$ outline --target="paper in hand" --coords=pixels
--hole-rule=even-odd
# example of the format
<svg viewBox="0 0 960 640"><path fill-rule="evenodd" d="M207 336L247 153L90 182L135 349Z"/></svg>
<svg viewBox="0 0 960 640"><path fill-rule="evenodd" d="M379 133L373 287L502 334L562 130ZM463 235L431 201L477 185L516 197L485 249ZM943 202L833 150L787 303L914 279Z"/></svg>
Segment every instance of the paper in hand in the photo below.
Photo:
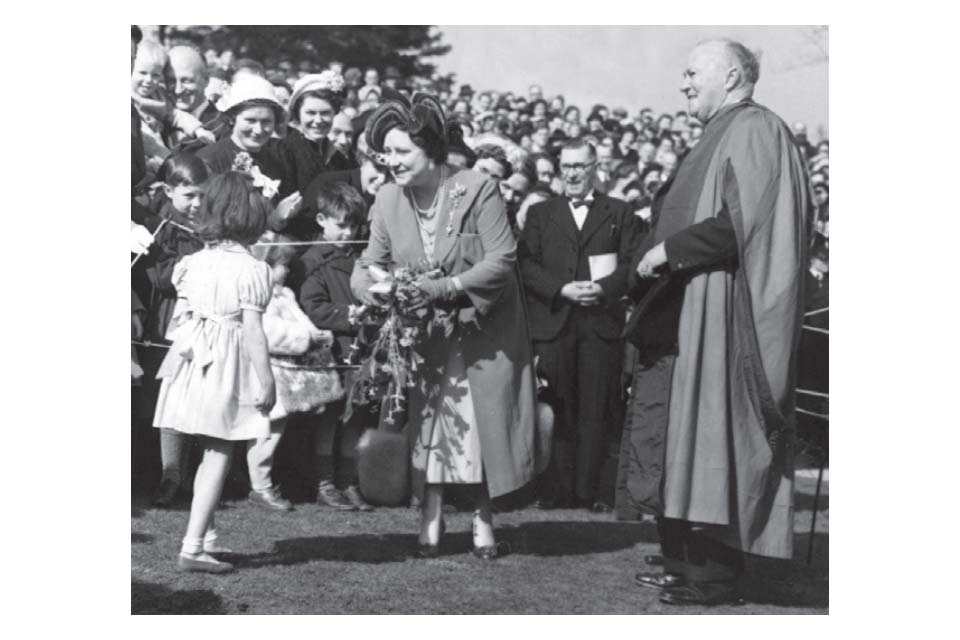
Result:
<svg viewBox="0 0 960 640"><path fill-rule="evenodd" d="M613 273L617 267L617 253L606 253L588 257L590 274L591 281L595 282Z"/></svg>

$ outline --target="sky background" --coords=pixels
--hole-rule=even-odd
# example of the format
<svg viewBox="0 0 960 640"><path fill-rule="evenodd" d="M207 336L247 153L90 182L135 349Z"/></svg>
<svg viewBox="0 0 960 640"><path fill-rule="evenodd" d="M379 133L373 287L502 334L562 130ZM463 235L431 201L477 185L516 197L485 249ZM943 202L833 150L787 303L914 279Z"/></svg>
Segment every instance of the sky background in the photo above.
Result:
<svg viewBox="0 0 960 640"><path fill-rule="evenodd" d="M476 90L493 89L526 93L530 83L542 84L546 97L561 93L585 112L598 101L610 107L625 106L633 116L644 105L659 111L676 111L687 106L678 88L688 52L700 40L713 37L726 37L738 40L761 55L761 75L753 97L791 123L800 120L806 122L812 139L828 135L828 45L826 36L817 38L809 27L711 26L678 27L622 26L603 27L573 26L439 26L444 41L453 47L449 54L435 59L439 73L455 72L457 83L468 83Z"/></svg>

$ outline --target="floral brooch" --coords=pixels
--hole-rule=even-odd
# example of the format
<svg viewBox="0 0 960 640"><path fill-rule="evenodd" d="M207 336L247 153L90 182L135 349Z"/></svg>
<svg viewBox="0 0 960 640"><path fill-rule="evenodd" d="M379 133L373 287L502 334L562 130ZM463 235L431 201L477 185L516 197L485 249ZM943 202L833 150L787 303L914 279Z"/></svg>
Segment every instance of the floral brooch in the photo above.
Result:
<svg viewBox="0 0 960 640"><path fill-rule="evenodd" d="M467 191L466 187L459 182L454 184L453 188L450 190L451 208L449 222L446 228L447 235L452 235L453 231L453 220L455 212Z"/></svg>
<svg viewBox="0 0 960 640"><path fill-rule="evenodd" d="M269 200L277 194L281 181L271 179L264 175L257 166L248 152L243 151L237 154L234 159L231 170L247 174L253 179L253 186L261 190L263 196Z"/></svg>

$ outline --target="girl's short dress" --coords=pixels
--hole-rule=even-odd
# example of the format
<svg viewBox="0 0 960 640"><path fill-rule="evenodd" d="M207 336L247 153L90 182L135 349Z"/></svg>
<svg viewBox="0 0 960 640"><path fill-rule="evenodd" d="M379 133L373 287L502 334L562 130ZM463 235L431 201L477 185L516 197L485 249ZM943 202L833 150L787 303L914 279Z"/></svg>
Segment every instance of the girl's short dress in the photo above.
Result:
<svg viewBox="0 0 960 640"><path fill-rule="evenodd" d="M154 427L174 429L183 433L204 435L226 440L247 440L267 437L269 433L269 417L254 406L260 392L260 382L244 345L241 313L245 309L263 312L270 300L272 285L269 265L253 257L245 247L230 241L205 248L180 260L175 266L172 279L179 297L172 324L172 345L156 376L162 380L154 421Z"/></svg>

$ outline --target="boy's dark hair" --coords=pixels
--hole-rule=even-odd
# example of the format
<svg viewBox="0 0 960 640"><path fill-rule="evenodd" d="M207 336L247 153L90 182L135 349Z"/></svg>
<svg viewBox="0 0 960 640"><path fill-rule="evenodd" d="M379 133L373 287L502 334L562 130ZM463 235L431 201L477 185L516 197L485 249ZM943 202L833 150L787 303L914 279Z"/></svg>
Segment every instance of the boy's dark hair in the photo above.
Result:
<svg viewBox="0 0 960 640"><path fill-rule="evenodd" d="M233 171L214 176L205 184L203 202L197 217L196 230L198 237L205 242L231 240L247 245L256 242L267 228L267 222L272 206L268 200L262 196L259 190L253 188L251 177Z"/></svg>
<svg viewBox="0 0 960 640"><path fill-rule="evenodd" d="M131 25L131 37L132 41L136 44L140 43L143 37L141 29L136 25Z"/></svg>
<svg viewBox="0 0 960 640"><path fill-rule="evenodd" d="M184 186L199 186L206 182L211 175L205 162L191 152L178 152L167 157L161 166L158 173L158 179L171 187Z"/></svg>
<svg viewBox="0 0 960 640"><path fill-rule="evenodd" d="M359 225L364 221L367 211L367 205L360 193L353 187L346 183L337 182L331 185L322 187L318 192L315 204L319 214L329 218L334 218L342 222L354 225Z"/></svg>

